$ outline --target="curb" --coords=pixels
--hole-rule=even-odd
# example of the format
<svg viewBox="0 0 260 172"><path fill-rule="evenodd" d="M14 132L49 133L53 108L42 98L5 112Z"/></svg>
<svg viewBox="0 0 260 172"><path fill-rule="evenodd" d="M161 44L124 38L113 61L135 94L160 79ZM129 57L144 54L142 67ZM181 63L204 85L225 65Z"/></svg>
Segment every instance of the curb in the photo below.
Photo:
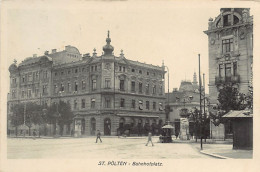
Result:
<svg viewBox="0 0 260 172"><path fill-rule="evenodd" d="M233 159L231 158L225 157L220 155L209 153L202 150L201 152L200 150L200 153L210 156L221 159Z"/></svg>

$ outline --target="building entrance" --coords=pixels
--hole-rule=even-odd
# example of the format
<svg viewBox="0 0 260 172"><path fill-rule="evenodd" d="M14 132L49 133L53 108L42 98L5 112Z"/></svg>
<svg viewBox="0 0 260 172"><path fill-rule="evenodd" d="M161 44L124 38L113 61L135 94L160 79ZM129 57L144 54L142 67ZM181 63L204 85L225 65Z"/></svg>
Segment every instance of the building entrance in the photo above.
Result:
<svg viewBox="0 0 260 172"><path fill-rule="evenodd" d="M111 120L108 118L107 117L104 121L104 135L111 135Z"/></svg>

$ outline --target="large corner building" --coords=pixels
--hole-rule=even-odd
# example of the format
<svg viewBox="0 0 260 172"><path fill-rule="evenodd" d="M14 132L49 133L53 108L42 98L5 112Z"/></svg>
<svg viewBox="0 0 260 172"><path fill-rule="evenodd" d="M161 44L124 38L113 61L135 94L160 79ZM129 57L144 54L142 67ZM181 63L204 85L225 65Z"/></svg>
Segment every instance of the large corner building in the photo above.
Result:
<svg viewBox="0 0 260 172"><path fill-rule="evenodd" d="M12 114L10 110L13 104L31 101L39 103L43 102L46 106L56 102L62 101L70 103L73 112L75 117L72 125L75 132L79 135L96 135L96 130L100 130L103 135L116 135L119 128L121 128L125 125L131 126L133 134L147 130L151 130L158 132L156 129L165 122L164 103L165 105L164 80L165 70L164 66L156 66L126 59L122 50L120 56L115 56L113 52L114 48L111 44L111 39L108 34L102 55L98 56L95 49L92 56L86 54L82 56L77 48L70 46L66 46L64 51L57 52L54 48L51 53L47 52L42 56L36 56L25 59L18 66L16 62L9 67L10 75L10 91L8 101L8 115ZM8 129L14 130L8 121Z"/></svg>
<svg viewBox="0 0 260 172"><path fill-rule="evenodd" d="M208 22L208 30L203 32L208 35L209 64L209 94L211 99L211 103L215 104L218 103L217 100L219 91L223 86L223 84L230 84L234 87L237 88L240 93L248 94L249 90L252 85L252 78L253 48L253 18L250 14L250 9L246 8L222 8L219 15L214 19L210 18ZM216 129L212 129L213 137L220 138L224 137L223 132L219 131L220 128Z"/></svg>

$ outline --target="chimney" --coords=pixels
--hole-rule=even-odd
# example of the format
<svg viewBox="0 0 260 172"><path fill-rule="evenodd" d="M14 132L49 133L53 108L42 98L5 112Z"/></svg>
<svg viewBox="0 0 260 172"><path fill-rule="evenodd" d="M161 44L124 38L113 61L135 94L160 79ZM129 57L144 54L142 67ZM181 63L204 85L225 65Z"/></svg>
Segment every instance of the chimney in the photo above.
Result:
<svg viewBox="0 0 260 172"><path fill-rule="evenodd" d="M45 51L45 53L43 54L48 55L49 51Z"/></svg>
<svg viewBox="0 0 260 172"><path fill-rule="evenodd" d="M37 58L37 54L33 54L34 59L36 56Z"/></svg>
<svg viewBox="0 0 260 172"><path fill-rule="evenodd" d="M52 54L57 52L57 49L52 49Z"/></svg>

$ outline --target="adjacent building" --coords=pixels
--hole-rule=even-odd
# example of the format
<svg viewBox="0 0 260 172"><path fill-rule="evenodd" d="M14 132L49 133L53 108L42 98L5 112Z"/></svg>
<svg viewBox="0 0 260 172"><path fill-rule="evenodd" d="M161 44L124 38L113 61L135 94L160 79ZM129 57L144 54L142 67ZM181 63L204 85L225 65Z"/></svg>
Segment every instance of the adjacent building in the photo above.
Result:
<svg viewBox="0 0 260 172"><path fill-rule="evenodd" d="M246 8L221 8L220 13L214 20L210 17L208 24L208 30L203 32L208 35L209 64L209 94L211 99L211 103L217 104L218 92L222 88L223 84L230 84L234 87L237 88L240 93L248 94L249 90L252 85L252 74L253 52L253 18L250 14L250 9ZM222 126L214 128L214 125L212 129L214 138L224 138L224 127Z"/></svg>
<svg viewBox="0 0 260 172"><path fill-rule="evenodd" d="M39 57L35 55L22 61L18 66L15 61L9 68L10 74L10 91L8 103L8 115L12 114L10 109L13 104L30 101L34 101L38 103L43 103L47 106L55 102L57 103L61 100L70 104L74 114L74 120L73 125L74 131L77 136L84 135L95 135L97 130L100 130L103 135L117 135L119 129L127 125L132 134L139 134L149 130L154 131L165 122L165 115L164 108L165 102L164 83L165 67L152 65L130 60L125 57L122 50L120 56L115 56L113 52L114 48L111 44L111 39L108 34L102 55L98 56L94 48L92 55L88 54L81 55L78 49L72 46L66 46L64 51L57 52L55 48L49 53L47 50L44 55ZM8 129L13 130L9 120Z"/></svg>
<svg viewBox="0 0 260 172"><path fill-rule="evenodd" d="M194 111L194 108L200 109L200 97L199 86L196 73L194 72L193 78L193 82L186 80L182 81L178 90L176 87L170 94L169 92L169 103L171 110L169 115L170 119L170 120L174 126L175 130L175 134L180 136L181 139L188 139L189 136L195 136L194 125L194 120L189 117L189 115L190 111ZM204 96L204 86L202 86L202 96L201 107L203 112L204 110L204 101L202 100L205 100L205 111L207 111L208 107L208 103L205 98L209 96L208 95ZM209 126L207 129L207 135L209 138ZM168 96L168 93L165 94Z"/></svg>

